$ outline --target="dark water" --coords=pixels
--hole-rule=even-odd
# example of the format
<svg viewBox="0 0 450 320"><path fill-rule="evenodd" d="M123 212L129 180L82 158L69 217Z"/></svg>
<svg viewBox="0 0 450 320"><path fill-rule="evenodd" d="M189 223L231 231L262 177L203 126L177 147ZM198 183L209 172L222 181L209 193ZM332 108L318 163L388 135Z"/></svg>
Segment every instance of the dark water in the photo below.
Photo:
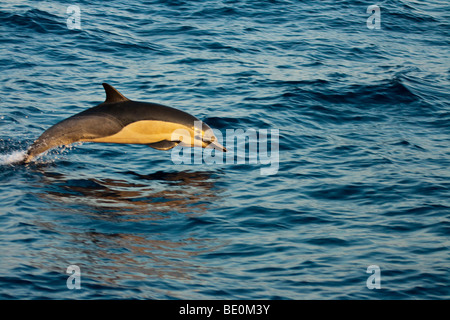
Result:
<svg viewBox="0 0 450 320"><path fill-rule="evenodd" d="M67 2L24 1L0 4L0 201L0 299L109 299L113 298L174 299L449 299L450 171L450 82L449 35L450 7L447 1L380 1L381 29L367 28L367 7L375 3L356 1L155 1L79 1L81 30L67 28ZM262 163L251 163L248 154L244 163L174 165L170 153L135 145L87 144L54 150L28 166L10 164L47 128L66 117L104 101L102 82L109 82L131 99L162 103L190 112L224 134L227 129L279 130L279 167L275 175L261 175ZM69 290L66 284L68 265L80 266L81 289ZM367 267L379 265L382 289L367 288Z"/></svg>

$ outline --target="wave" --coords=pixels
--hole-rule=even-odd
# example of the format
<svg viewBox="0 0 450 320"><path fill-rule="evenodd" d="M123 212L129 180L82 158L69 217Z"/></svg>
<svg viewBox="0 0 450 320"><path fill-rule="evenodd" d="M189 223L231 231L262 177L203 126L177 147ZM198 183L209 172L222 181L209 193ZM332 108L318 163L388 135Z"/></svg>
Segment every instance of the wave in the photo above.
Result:
<svg viewBox="0 0 450 320"><path fill-rule="evenodd" d="M45 33L51 32L54 33L66 32L67 30L65 19L62 18L45 11L40 10L36 8L32 8L22 13L11 13L3 11L0 11L0 20L2 21L2 25L15 28L18 31L26 31L27 34L31 34L32 32Z"/></svg>

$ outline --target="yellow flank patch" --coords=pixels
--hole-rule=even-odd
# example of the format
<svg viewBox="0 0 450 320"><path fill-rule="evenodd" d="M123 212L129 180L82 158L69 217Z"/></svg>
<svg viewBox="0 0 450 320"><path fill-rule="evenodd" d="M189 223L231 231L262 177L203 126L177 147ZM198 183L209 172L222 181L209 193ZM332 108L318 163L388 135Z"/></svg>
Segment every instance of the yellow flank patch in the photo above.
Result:
<svg viewBox="0 0 450 320"><path fill-rule="evenodd" d="M171 141L171 137L173 132L178 129L182 129L192 131L187 127L177 123L151 120L144 120L132 123L126 126L120 131L113 135L100 138L81 140L87 142L120 143L129 144L146 144L153 143L165 140Z"/></svg>

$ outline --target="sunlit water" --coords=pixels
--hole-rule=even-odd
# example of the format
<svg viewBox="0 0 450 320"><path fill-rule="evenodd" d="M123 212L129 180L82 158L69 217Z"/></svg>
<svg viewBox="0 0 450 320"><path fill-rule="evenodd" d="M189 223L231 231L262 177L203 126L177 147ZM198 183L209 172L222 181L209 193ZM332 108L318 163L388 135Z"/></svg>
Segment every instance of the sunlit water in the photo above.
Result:
<svg viewBox="0 0 450 320"><path fill-rule="evenodd" d="M380 1L381 29L368 29L366 8L373 3L357 1L157 1L79 1L81 29L68 29L67 2L9 2L0 4L0 179L0 299L104 299L125 298L158 299L449 299L450 165L449 55L448 50L450 7L446 1ZM203 120L226 137L226 130L279 130L279 163L276 174L261 174L265 165L246 156L243 160L211 164L174 164L171 151L160 151L139 145L85 144L52 150L28 165L18 165L29 145L46 129L57 122L105 100L101 82L108 82L132 100L156 102L182 109ZM68 290L66 269L70 265L80 266L81 289ZM381 289L367 288L368 266L380 266Z"/></svg>

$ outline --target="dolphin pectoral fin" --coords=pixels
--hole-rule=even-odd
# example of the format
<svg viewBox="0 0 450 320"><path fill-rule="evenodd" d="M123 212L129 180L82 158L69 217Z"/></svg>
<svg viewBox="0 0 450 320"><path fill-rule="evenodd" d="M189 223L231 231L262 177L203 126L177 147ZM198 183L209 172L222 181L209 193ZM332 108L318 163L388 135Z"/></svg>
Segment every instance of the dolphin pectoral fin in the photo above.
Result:
<svg viewBox="0 0 450 320"><path fill-rule="evenodd" d="M179 141L173 141L164 140L154 143L147 144L147 146L151 147L158 150L168 150L173 148L179 144L181 142Z"/></svg>

